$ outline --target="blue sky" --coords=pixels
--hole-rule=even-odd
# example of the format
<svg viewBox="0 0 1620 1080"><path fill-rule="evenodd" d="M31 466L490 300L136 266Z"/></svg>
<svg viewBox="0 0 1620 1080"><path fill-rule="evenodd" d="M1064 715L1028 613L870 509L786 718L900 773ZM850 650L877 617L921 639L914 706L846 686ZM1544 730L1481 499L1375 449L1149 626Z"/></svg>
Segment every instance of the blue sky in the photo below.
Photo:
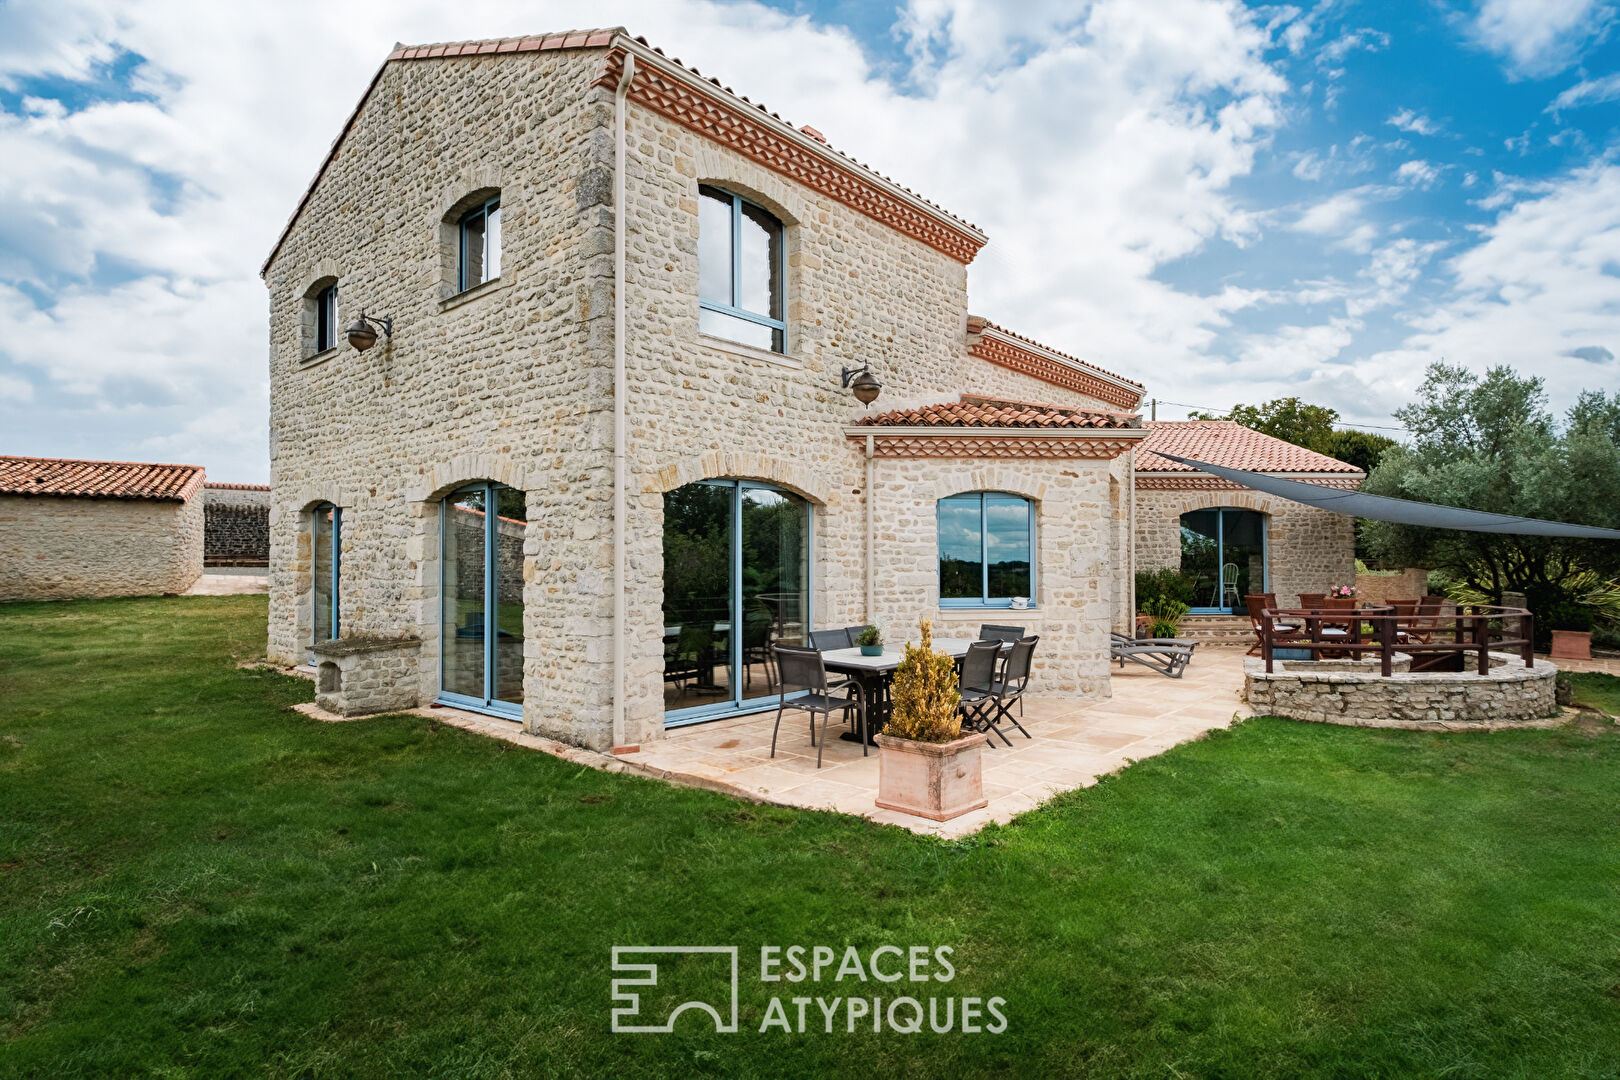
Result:
<svg viewBox="0 0 1620 1080"><path fill-rule="evenodd" d="M340 124L394 40L418 43L620 23L970 220L992 235L969 275L973 311L1148 385L1164 417L1291 393L1338 408L1349 422L1385 429L1432 361L1508 365L1545 376L1554 406L1565 407L1582 388L1620 388L1620 34L1614 2L1579 0L1245 5L1217 0L1103 0L1087 4L914 0L907 4L629 0L591 5L408 0L203 6L181 0L0 3L0 451L16 453L204 463L216 480L266 478L266 298L256 270Z"/></svg>

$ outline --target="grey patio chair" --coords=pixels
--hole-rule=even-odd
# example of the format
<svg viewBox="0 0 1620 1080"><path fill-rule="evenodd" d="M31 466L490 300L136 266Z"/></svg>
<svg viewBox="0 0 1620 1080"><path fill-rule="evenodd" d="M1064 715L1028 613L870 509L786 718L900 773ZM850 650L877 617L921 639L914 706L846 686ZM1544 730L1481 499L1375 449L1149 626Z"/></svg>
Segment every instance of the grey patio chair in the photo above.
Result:
<svg viewBox="0 0 1620 1080"><path fill-rule="evenodd" d="M851 647L854 647L859 636L866 630L870 628L869 625L860 625L844 628L849 637Z"/></svg>
<svg viewBox="0 0 1620 1080"><path fill-rule="evenodd" d="M784 710L791 708L809 712L811 741L818 749L817 764L820 769L827 735L827 722L832 712L842 712L847 719L852 708L859 714L863 757L867 754L864 702L855 679L844 679L829 685L823 658L817 649L775 645L779 680L779 705L773 732L770 756L774 758L777 738ZM818 714L823 718L820 740L816 738L815 721ZM797 695L790 700L790 692Z"/></svg>
<svg viewBox="0 0 1620 1080"><path fill-rule="evenodd" d="M1032 671L1032 656L1040 637L1036 635L1023 638L1016 642L1003 667L1001 678L991 685L991 700L986 711L986 724L1010 746L1010 740L998 725L1002 720L1011 723L1028 739L1032 737L1011 712L1012 704L1017 703L1022 714L1022 697L1027 687Z"/></svg>
<svg viewBox="0 0 1620 1080"><path fill-rule="evenodd" d="M1122 670L1127 660L1140 664L1168 677L1179 679L1190 661L1197 642L1186 639L1129 638L1114 631L1111 635L1111 658L1119 660Z"/></svg>
<svg viewBox="0 0 1620 1080"><path fill-rule="evenodd" d="M810 635L812 646L816 651L823 651L850 648L852 645L847 628L836 628L832 629L811 631Z"/></svg>
<svg viewBox="0 0 1620 1080"><path fill-rule="evenodd" d="M982 624L979 630L979 640L986 641L1017 642L1025 635L1025 627L1017 626L990 624Z"/></svg>
<svg viewBox="0 0 1620 1080"><path fill-rule="evenodd" d="M987 731L987 710L993 707L993 692L1001 650L1001 642L993 639L971 642L962 663L959 684L960 701L958 707L963 717L963 727L975 731ZM995 746L992 741L986 745Z"/></svg>

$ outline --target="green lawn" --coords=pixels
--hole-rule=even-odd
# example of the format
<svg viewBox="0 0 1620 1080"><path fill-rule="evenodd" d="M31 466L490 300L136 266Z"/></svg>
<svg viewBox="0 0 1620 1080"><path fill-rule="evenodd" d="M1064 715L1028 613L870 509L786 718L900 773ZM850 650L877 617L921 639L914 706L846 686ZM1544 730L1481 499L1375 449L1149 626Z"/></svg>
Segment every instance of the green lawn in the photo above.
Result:
<svg viewBox="0 0 1620 1080"><path fill-rule="evenodd" d="M1620 717L1620 677L1596 673L1573 673L1568 677L1572 687L1572 704L1598 710L1612 717Z"/></svg>
<svg viewBox="0 0 1620 1080"><path fill-rule="evenodd" d="M1620 733L1590 721L1556 731L1445 736L1256 721L1180 748L961 843L941 843L851 818L748 806L717 795L597 772L414 717L321 725L286 708L311 696L308 683L232 664L263 650L262 596L0 606L0 1075L36 1077L402 1077L693 1076L1613 1077L1620 1060ZM689 1013L675 1035L611 1035L609 950L615 943L743 946L741 1032L705 1034ZM1004 1033L846 1034L843 1014L830 1035L812 1004L807 1033L758 1032L769 995L1003 997ZM759 984L759 946L952 946L956 976L949 984Z"/></svg>

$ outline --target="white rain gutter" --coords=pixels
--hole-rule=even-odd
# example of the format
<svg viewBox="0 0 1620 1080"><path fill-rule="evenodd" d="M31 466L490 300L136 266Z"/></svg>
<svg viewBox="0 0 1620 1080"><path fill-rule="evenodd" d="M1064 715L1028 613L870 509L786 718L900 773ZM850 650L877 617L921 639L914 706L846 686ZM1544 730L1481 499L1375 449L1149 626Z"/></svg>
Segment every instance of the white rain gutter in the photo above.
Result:
<svg viewBox="0 0 1620 1080"><path fill-rule="evenodd" d="M865 442L865 621L870 624L876 624L875 605L875 523L874 498L874 462L875 440L873 434L866 434Z"/></svg>
<svg viewBox="0 0 1620 1080"><path fill-rule="evenodd" d="M626 311L626 165L627 95L636 71L636 56L626 53L622 72L615 94L614 247L614 476L613 509L614 524L612 749L630 751L625 742L626 653L625 606L625 572L627 555L626 432L627 371L625 337Z"/></svg>

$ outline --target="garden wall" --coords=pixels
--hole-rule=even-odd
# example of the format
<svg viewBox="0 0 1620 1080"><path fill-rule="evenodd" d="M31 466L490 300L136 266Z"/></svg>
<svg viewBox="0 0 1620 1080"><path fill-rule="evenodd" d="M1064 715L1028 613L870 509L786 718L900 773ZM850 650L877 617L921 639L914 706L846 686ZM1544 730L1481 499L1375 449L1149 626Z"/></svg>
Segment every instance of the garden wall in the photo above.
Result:
<svg viewBox="0 0 1620 1080"><path fill-rule="evenodd" d="M1380 676L1370 661L1362 661L1370 670L1353 670L1361 665L1344 662L1276 661L1273 674L1266 674L1263 661L1255 657L1245 661L1245 698L1257 713L1342 725L1427 730L1488 730L1501 727L1534 726L1556 715L1555 666L1539 659L1528 669L1519 657L1493 653L1491 673L1481 677L1475 670L1456 673L1399 671L1387 678ZM1408 667L1410 658L1398 653L1401 667Z"/></svg>
<svg viewBox="0 0 1620 1080"><path fill-rule="evenodd" d="M223 484L208 483L204 491L204 562L205 566L269 566L269 524L270 490L269 485Z"/></svg>

